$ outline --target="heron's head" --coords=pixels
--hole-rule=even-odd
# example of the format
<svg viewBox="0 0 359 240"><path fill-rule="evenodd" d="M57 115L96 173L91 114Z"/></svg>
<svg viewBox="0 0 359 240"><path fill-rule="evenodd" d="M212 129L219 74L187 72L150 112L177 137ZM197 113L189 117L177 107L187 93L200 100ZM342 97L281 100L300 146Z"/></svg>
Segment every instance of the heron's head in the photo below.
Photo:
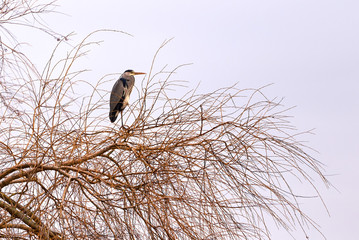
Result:
<svg viewBox="0 0 359 240"><path fill-rule="evenodd" d="M127 70L123 73L128 76L137 75L145 74L147 73L140 72L136 72L133 70Z"/></svg>

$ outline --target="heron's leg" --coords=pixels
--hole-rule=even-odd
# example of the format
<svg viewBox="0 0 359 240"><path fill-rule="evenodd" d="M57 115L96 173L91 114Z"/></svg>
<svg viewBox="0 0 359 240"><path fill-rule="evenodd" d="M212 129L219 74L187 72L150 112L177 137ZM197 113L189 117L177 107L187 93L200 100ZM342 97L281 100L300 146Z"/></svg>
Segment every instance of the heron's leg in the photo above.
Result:
<svg viewBox="0 0 359 240"><path fill-rule="evenodd" d="M123 112L121 110L120 114L121 112L121 120L122 126L121 127L125 126L123 124Z"/></svg>

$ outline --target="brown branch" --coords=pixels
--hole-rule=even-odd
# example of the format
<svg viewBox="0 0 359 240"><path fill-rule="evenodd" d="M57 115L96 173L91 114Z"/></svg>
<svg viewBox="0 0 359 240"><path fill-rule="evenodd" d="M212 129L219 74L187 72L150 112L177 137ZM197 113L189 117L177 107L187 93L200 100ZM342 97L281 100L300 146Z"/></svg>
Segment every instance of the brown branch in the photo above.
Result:
<svg viewBox="0 0 359 240"><path fill-rule="evenodd" d="M6 210L10 215L19 219L41 236L48 240L48 238L45 233L49 234L50 239L59 239L58 234L48 230L46 230L46 229L39 219L30 211L14 201L1 192L0 193L0 197L9 203L9 204L6 203L2 201L0 201L0 208L2 208ZM21 230L25 228L21 227ZM12 225L13 227L17 225ZM4 228L4 226L1 227Z"/></svg>

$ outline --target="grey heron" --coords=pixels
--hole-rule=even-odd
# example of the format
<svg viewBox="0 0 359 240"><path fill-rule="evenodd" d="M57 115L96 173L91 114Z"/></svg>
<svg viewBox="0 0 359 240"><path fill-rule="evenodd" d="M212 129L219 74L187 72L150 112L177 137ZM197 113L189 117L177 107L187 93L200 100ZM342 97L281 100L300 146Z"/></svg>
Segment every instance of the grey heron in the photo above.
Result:
<svg viewBox="0 0 359 240"><path fill-rule="evenodd" d="M128 104L130 95L133 88L135 82L135 78L134 75L146 74L142 72L136 72L132 70L126 70L120 77L113 86L110 98L110 108L109 117L111 122L115 122L117 118L119 113L121 114L121 122L123 127L123 122L122 113L125 108Z"/></svg>

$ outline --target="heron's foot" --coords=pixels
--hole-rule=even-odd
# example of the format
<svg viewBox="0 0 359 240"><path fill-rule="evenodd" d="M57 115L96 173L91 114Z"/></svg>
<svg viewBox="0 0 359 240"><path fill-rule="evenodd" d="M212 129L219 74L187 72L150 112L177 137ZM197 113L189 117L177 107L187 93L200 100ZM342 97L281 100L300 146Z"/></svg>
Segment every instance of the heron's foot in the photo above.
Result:
<svg viewBox="0 0 359 240"><path fill-rule="evenodd" d="M124 125L121 127L121 131L122 129L125 133L125 134L129 136L129 135L133 135L134 131L132 128L126 125Z"/></svg>
<svg viewBox="0 0 359 240"><path fill-rule="evenodd" d="M130 128L126 125L122 125L121 128L122 129L123 127L124 130L128 130Z"/></svg>

